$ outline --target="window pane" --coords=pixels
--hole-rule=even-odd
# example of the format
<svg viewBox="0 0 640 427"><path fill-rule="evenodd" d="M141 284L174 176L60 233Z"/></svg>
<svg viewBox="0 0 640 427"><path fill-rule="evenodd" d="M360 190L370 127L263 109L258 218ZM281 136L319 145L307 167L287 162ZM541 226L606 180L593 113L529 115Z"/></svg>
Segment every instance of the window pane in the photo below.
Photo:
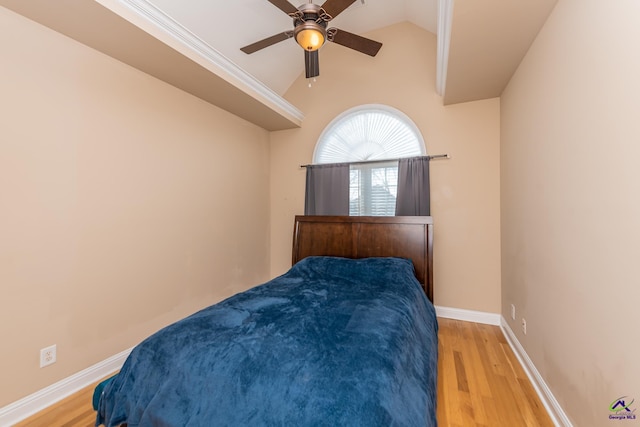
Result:
<svg viewBox="0 0 640 427"><path fill-rule="evenodd" d="M395 208L397 192L397 175L398 169L397 162L382 163L358 165L352 165L350 169L350 216L393 216L395 213Z"/></svg>

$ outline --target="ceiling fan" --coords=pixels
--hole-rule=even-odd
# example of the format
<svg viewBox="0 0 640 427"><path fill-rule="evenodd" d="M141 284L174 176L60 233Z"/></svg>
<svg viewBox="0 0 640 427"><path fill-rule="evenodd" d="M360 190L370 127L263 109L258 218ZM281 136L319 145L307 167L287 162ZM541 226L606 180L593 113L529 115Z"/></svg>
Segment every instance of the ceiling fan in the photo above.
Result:
<svg viewBox="0 0 640 427"><path fill-rule="evenodd" d="M326 0L321 7L311 2L295 7L287 0L267 0L272 4L293 18L293 30L285 31L241 48L247 55L295 36L296 41L305 51L305 69L307 78L312 78L319 75L318 49L327 41L333 42L374 57L382 46L382 43L336 28L327 28L327 24L357 0Z"/></svg>

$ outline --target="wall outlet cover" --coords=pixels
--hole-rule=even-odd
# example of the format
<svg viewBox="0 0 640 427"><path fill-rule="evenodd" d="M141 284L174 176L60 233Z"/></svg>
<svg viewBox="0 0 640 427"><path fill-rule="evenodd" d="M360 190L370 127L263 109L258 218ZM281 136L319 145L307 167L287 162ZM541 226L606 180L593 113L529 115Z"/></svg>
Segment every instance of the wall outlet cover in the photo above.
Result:
<svg viewBox="0 0 640 427"><path fill-rule="evenodd" d="M41 368L52 364L56 362L57 358L57 348L56 344L51 346L47 347L40 350L40 366Z"/></svg>

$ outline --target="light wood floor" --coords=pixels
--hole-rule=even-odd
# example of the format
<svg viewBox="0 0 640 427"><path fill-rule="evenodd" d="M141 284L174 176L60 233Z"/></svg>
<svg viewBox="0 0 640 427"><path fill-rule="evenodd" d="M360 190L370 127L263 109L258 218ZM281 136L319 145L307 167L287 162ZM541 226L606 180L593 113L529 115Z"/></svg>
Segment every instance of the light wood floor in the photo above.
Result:
<svg viewBox="0 0 640 427"><path fill-rule="evenodd" d="M437 416L440 427L450 427L484 426L489 427L554 426L523 370L498 327L446 319L439 319L438 405ZM92 393L96 383L20 423L15 427L89 427L95 424L95 414L91 405Z"/></svg>
<svg viewBox="0 0 640 427"><path fill-rule="evenodd" d="M447 319L439 319L438 403L437 414L439 426L484 426L488 427L554 426L551 420L499 327Z"/></svg>

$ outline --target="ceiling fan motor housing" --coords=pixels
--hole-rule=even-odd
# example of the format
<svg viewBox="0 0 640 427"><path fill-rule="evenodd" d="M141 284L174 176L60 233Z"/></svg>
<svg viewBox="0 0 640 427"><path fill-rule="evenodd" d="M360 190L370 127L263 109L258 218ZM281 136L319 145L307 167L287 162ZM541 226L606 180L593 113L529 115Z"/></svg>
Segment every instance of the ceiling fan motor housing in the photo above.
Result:
<svg viewBox="0 0 640 427"><path fill-rule="evenodd" d="M302 5L298 8L299 12L293 19L294 29L294 35L298 44L306 50L310 51L314 51L318 49L323 45L327 38L326 30L327 22L323 17L324 12L320 6L310 3Z"/></svg>

